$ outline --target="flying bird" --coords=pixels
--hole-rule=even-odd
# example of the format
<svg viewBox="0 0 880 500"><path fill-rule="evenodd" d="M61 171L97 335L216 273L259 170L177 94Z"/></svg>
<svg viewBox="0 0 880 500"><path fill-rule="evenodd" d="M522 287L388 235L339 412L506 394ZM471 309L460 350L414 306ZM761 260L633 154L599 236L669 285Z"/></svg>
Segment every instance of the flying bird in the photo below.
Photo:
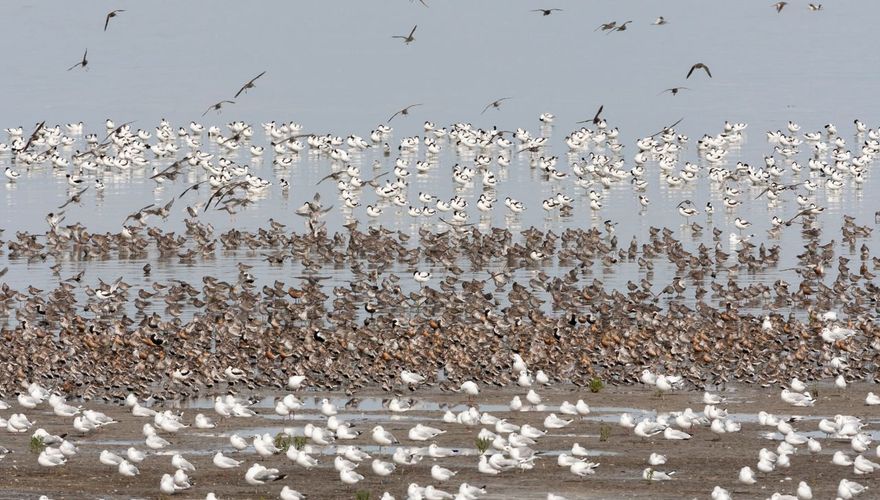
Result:
<svg viewBox="0 0 880 500"><path fill-rule="evenodd" d="M818 11L823 9L822 4L815 4L812 3L808 4L808 9L813 12Z"/></svg>
<svg viewBox="0 0 880 500"><path fill-rule="evenodd" d="M691 90L690 88L686 87L674 87L666 89L659 94L662 94L668 92L670 92L674 97L679 92L682 90Z"/></svg>
<svg viewBox="0 0 880 500"><path fill-rule="evenodd" d="M122 9L118 9L112 11L107 14L105 20L104 30L106 33L110 20L115 17L120 13L126 11Z"/></svg>
<svg viewBox="0 0 880 500"><path fill-rule="evenodd" d="M267 72L265 70L258 75L250 80L241 87L235 95L234 98L238 98L240 94L247 91L247 90L255 87L254 82L261 77Z"/></svg>
<svg viewBox="0 0 880 500"><path fill-rule="evenodd" d="M556 8L551 8L549 9L534 9L530 11L533 12L541 12L543 16L548 16L552 14L552 12L557 11L562 11L562 9Z"/></svg>
<svg viewBox="0 0 880 500"><path fill-rule="evenodd" d="M612 21L612 22L600 24L594 31L603 30L601 31L606 31L616 29L617 25L616 21Z"/></svg>
<svg viewBox="0 0 880 500"><path fill-rule="evenodd" d="M423 6L428 7L429 7L425 0L419 0L419 1ZM410 0L412 4L414 1L414 0Z"/></svg>
<svg viewBox="0 0 880 500"><path fill-rule="evenodd" d="M80 203L80 197L84 192L88 190L88 186L72 195L64 204L58 207L59 209L63 209L67 206L72 203Z"/></svg>
<svg viewBox="0 0 880 500"><path fill-rule="evenodd" d="M511 97L504 97L502 98L501 98L491 102L485 106L481 113L481 115L485 113L489 108L499 109L501 104L503 101L511 99Z"/></svg>
<svg viewBox="0 0 880 500"><path fill-rule="evenodd" d="M604 105L600 105L600 107L592 119L580 121L576 123L584 123L591 122L594 124L598 124L601 119L600 116L604 108Z"/></svg>
<svg viewBox="0 0 880 500"><path fill-rule="evenodd" d="M217 111L219 113L224 103L225 104L234 104L235 102L236 101L228 100L222 100L210 106L201 116L203 116L203 117L209 112L213 110Z"/></svg>
<svg viewBox="0 0 880 500"><path fill-rule="evenodd" d="M777 13L780 13L787 4L788 3L784 1L780 1L772 5L776 9Z"/></svg>
<svg viewBox="0 0 880 500"><path fill-rule="evenodd" d="M420 103L416 104L410 105L394 113L387 121L388 122L389 122L394 118L399 115L403 116L407 116L409 114L409 110L414 107L423 105Z"/></svg>
<svg viewBox="0 0 880 500"><path fill-rule="evenodd" d="M609 34L616 31L625 31L627 28L627 24L629 24L633 21L627 21L615 27L610 29L607 34Z"/></svg>
<svg viewBox="0 0 880 500"><path fill-rule="evenodd" d="M88 64L87 55L88 49L86 49L82 58L83 59L66 70L70 71L75 68L81 66L85 70Z"/></svg>
<svg viewBox="0 0 880 500"><path fill-rule="evenodd" d="M710 78L712 78L712 76L709 67L705 65L706 64L700 62L693 65L688 72L686 78L687 79L691 76L694 71L698 69L703 69Z"/></svg>
<svg viewBox="0 0 880 500"><path fill-rule="evenodd" d="M417 25L414 25L414 26L409 34L405 36L400 35L392 36L392 38L398 38L403 39L404 43L407 45L414 41L415 39L413 35L417 28Z"/></svg>

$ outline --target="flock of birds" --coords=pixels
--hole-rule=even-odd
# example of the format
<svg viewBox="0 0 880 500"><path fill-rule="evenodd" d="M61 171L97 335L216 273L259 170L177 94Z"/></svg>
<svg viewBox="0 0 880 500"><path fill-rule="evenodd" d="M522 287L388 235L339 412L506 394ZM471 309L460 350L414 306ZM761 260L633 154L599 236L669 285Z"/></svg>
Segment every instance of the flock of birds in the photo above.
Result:
<svg viewBox="0 0 880 500"><path fill-rule="evenodd" d="M577 478L602 477L601 462L594 462L596 451L575 441L556 454L540 448L542 441L580 436L592 440L587 433L571 431L589 420L593 411L585 399L549 405L537 391L549 390L552 380L543 370L531 370L521 355L513 354L509 360L511 382L527 394L514 396L505 411L512 416L503 419L480 409L480 399L487 394L476 382L467 380L454 389L469 399L466 405L448 406L438 423L423 424L424 416L398 436L381 425L361 430L357 422L345 421L345 411L326 397L309 410L304 400L310 377L294 374L285 380L286 387L295 392L275 397L271 412L286 423L296 415L317 421L301 427L280 426L276 435L266 431L246 437L235 431L234 422L270 418L250 407L254 402L231 393L213 398L213 416L198 412L190 421L181 413L162 408L162 400L146 402L129 392L122 402L131 416L113 418L100 411L69 403L64 396L35 382L25 384L15 398L20 411L0 420L11 439L31 433L31 449L40 467L59 468L91 459L127 478L139 476L142 464L157 462L170 455L170 464L154 484L161 495L195 495L194 484L208 500L219 498L200 480L205 467L230 472L261 495L270 493L284 500L302 500L310 484L273 486L290 480L284 470L295 468L338 476L343 488L354 487L370 473L385 482L405 470L429 473L431 484L408 483L402 497L412 500L475 500L491 492L491 478L546 468L551 461ZM841 478L836 487L836 499L854 499L870 488L862 483L880 468L871 455L880 456L864 418L841 414L817 420L819 435L802 431L811 422L798 415L775 415L761 410L756 417L760 438L778 443L774 448L761 447L755 468L744 464L737 476L707 492L712 500L730 500L737 484L753 485L775 472L829 453L822 449L847 443L847 448L835 450L828 463L851 469L858 480ZM662 445L678 456L686 452L671 443L692 441L703 427L714 441L743 431L743 423L727 409L724 395L706 391L700 397L701 413L688 408L671 412L645 411L640 418L627 411L616 417L618 425L643 443L649 442L657 449L646 458L640 479L650 482L675 480L677 471L668 470L669 457ZM128 419L135 431L140 427L143 444L120 451L100 450L89 439ZM685 380L678 375L656 373L644 368L638 378L659 397L681 390ZM817 401L805 383L794 377L779 397L786 406L801 409L812 407ZM383 404L389 425L401 427L408 412L419 412L420 400L397 396ZM209 465L200 457L198 467L178 450L189 432L202 442L227 435L227 442L199 450L199 456L211 456ZM469 442L483 443L477 450L440 446L436 440L458 428ZM808 480L800 480L793 495L777 491L768 498L775 500L812 500L813 492ZM398 384L414 392L429 380L416 371L402 370L398 374ZM56 435L36 426L37 421L48 422L57 417L72 423L72 431ZM455 478L466 468L475 469L483 481L476 485ZM245 380L250 374L230 368L224 373L230 383ZM543 415L538 426L523 422L516 416ZM880 405L880 397L869 392L863 403L870 407ZM563 500L567 497L552 492L545 495L548 500ZM829 362L839 368L847 361L837 356ZM205 434L219 426L230 430L223 434ZM279 457L284 465L267 467L259 462L277 462ZM11 453L8 448L0 447L0 461ZM385 490L380 499L393 500L395 495ZM10 404L0 401L0 410L10 410ZM847 385L837 380L838 389L845 390Z"/></svg>
<svg viewBox="0 0 880 500"><path fill-rule="evenodd" d="M210 494L198 478L206 467L228 471L256 491L300 500L310 485L289 485L292 467L330 471L350 490L371 475L388 480L430 461L430 485L409 482L404 493L385 491L381 499L473 500L492 493L492 485L456 479L465 467L488 479L556 464L576 478L601 477L603 470L592 449L567 441L563 452L540 446L592 417L586 400L549 405L537 391L555 381L586 388L600 380L616 385L643 384L658 394L698 389L703 411L623 412L615 421L641 442L688 442L705 426L714 440L745 431L717 389L736 382L783 388L779 400L795 408L810 408L819 400L803 381L832 380L840 392L856 381L878 381L880 290L873 281L880 262L868 246L880 212L869 222L843 214L838 236L819 223L832 200L864 190L880 148L880 130L854 119L852 134L831 124L809 132L796 123L765 134L770 151L756 162L730 160L745 140L746 123L729 123L693 141L672 123L636 141L631 155L602 107L565 134L561 145L551 143L555 114L539 114L540 131L484 129L463 121L444 126L425 119L419 133L395 139L392 126L426 109L417 103L399 109L367 134L310 132L296 122L173 125L166 120L146 129L108 119L101 130L89 132L82 123L9 127L0 154L8 189L53 175L66 185L65 199L46 214L47 231L19 231L1 244L10 268L51 261L53 289L0 287L0 332L6 347L0 354L0 393L16 395L15 410L0 421L20 449L29 434L39 467L60 468L93 458L125 478L139 477L145 464L171 453L170 467L154 480L160 495ZM737 497L736 484L754 485L795 464L846 441L827 462L852 469L855 479L841 478L834 495L847 500L864 493L877 464L867 418L844 414L818 419L818 433L808 430L809 418L760 413L757 422L776 446L761 448L756 462L706 493L714 500ZM234 432L233 421L267 418L242 392L275 391L274 418L310 415L302 390L309 389L350 394L377 387L396 395L387 403L388 421L363 430L327 398L318 403L318 422L246 437ZM89 219L89 202L104 197L110 179L138 179L172 197L133 210L113 232L99 233L67 218ZM678 230L653 227L624 244L619 241L618 223L602 214L610 198L628 200L635 214L648 214L652 182L677 206L658 207L682 218ZM469 404L434 421L398 430L396 416L418 411L418 402L399 393L425 386L465 395ZM143 445L92 454L90 438L122 423L112 402L123 403L142 426ZM223 277L152 279L153 265L214 263L218 249L237 258L249 253ZM235 216L276 197L303 199L296 209L263 227L235 227ZM175 450L177 437L231 428L228 442L211 450L210 464ZM543 417L537 425L481 411L480 397L510 384L529 391L510 400L508 411ZM586 211L591 228L517 230L527 211L542 213L549 226ZM646 459L639 478L648 482L676 481L682 471L667 470L668 452L659 448ZM137 274L105 282L87 263L110 259L144 262ZM191 420L163 406L165 402L210 396L216 416L199 413ZM203 111L220 113L265 79L266 69ZM529 175L542 193L540 201L518 199L508 183L514 175ZM807 477L790 490L771 493L770 500L811 500L816 483ZM592 272L635 267L638 277L612 287ZM452 187L452 196L412 187L430 175ZM304 182L298 170L304 157L323 171L316 185ZM697 62L683 73L685 81L714 77L708 64ZM603 22L596 30L610 34L633 29L631 20ZM800 232L801 254L777 243L785 232ZM58 417L79 436L34 427ZM204 215L227 215L233 227L220 234ZM513 95L488 101L480 115L509 106ZM456 432L466 435L461 449L438 444ZM408 46L416 42L417 25L394 37ZM387 229L389 220L411 222L411 233ZM117 9L104 16L104 32L127 10ZM88 49L67 71L89 69ZM182 213L183 234L163 226ZM557 7L531 10L543 17L565 12ZM766 205L766 221L743 209ZM709 197L695 202L699 184L709 184ZM655 277L654 266L672 269L670 279ZM331 232L327 220L339 217L344 231ZM679 85L661 91L675 96L692 88ZM868 393L865 406L880 406L880 396ZM304 222L304 232L288 229L291 219ZM347 280L326 276L344 267ZM470 450L473 438L486 445L486 450ZM60 275L72 266L83 269L65 278ZM501 211L506 228L492 224ZM749 232L766 226L766 238ZM0 461L11 452L0 445Z"/></svg>

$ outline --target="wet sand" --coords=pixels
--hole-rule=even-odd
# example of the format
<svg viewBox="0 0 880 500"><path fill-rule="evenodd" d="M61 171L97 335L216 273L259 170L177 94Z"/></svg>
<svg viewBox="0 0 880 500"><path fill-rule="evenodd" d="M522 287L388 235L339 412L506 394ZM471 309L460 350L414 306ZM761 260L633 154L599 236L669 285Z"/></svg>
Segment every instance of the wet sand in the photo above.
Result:
<svg viewBox="0 0 880 500"><path fill-rule="evenodd" d="M369 428L380 423L406 446L426 446L430 443L406 440L407 430L419 421L448 431L432 442L445 447L459 448L468 455L436 460L426 457L416 466L401 466L384 480L373 474L367 460L359 468L366 479L353 486L343 485L332 465L334 447L326 447L318 468L308 471L288 460L283 454L265 459L255 454L252 447L233 454L227 438L232 432L251 438L257 431L275 434L291 426L301 435L303 424L325 420L309 399L329 397L340 403L348 399L339 393L299 392L309 409L297 412L294 421L285 421L273 413L270 400L254 406L259 416L224 420L211 430L185 429L175 434L159 433L173 444L164 450L149 452L138 477L123 477L112 467L98 463L98 455L103 448L123 456L129 445L145 451L141 427L152 419L134 417L123 405L86 402L83 407L102 411L120 421L83 437L72 430L72 419L54 416L47 404L24 412L36 424L27 434L0 433L0 443L13 451L0 464L0 498L35 498L43 493L52 498L157 498L160 475L175 472L170 462L173 452L180 452L198 468L191 476L193 487L174 498L202 498L211 490L220 498L273 498L285 484L313 498L354 498L357 491L369 491L376 500L386 491L402 499L408 484L431 485L454 493L461 482L486 486L488 499L545 498L548 491L574 498L707 498L715 484L728 489L735 498L767 498L775 491L793 494L799 480L805 480L812 486L815 498L832 498L841 477L880 489L875 476L854 476L852 468L831 465L831 454L840 449L855 457L847 440L821 439L823 451L812 455L803 447L791 457L791 468L758 474L759 482L750 486L737 483L738 470L747 464L754 469L759 448L775 449L777 443L760 437L771 428L758 426L755 415L762 410L779 415L800 415L806 418L794 426L801 432L817 431L818 417L849 414L863 418L869 431L879 421L877 408L864 406L864 397L872 385L862 384L840 391L831 386L818 387L818 401L813 408L796 408L782 402L777 388L730 387L723 393L732 419L743 423L742 432L718 437L706 427L697 430L690 441L639 438L616 422L623 411L632 412L638 421L642 411L676 412L688 407L702 412L701 392L681 392L659 396L647 388L608 387L596 394L559 385L538 389L547 410L510 412L507 405L514 395L525 396L522 388L485 389L479 398L482 410L520 425L526 422L542 429L544 417L564 400L585 399L593 413L561 430L552 430L533 447L544 454L530 471L508 471L493 477L478 473L475 439L480 428L442 422L443 406L464 404L463 396L424 389L413 393L424 408L396 415L378 405L385 393L367 391L358 395L360 408L340 408L339 417L365 433L354 440L336 443L362 445L372 455L391 461L388 447L379 454L369 436ZM28 448L31 433L39 426L54 434L65 434L81 449L64 467L41 468ZM598 454L590 459L601 463L594 475L581 480L555 463L559 452L569 453L574 441ZM244 482L244 471L254 462L279 469L289 477L268 486L252 487ZM673 481L649 482L641 478L651 451L668 455L668 463L655 469L676 472ZM238 469L220 470L211 463L211 457L218 449L246 462ZM450 481L441 485L430 478L430 467L435 463L460 472ZM210 406L201 409L184 408L184 421L189 424L198 411L216 417ZM600 440L603 424L610 432L606 441ZM14 404L3 416L23 410ZM873 447L864 455L876 460ZM168 402L153 409L174 407Z"/></svg>

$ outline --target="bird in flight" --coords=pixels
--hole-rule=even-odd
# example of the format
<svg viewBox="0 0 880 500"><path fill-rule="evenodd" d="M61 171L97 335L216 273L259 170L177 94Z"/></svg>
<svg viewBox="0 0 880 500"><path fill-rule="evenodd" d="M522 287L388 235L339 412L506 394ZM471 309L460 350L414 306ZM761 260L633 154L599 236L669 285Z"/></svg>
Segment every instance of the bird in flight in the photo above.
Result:
<svg viewBox="0 0 880 500"><path fill-rule="evenodd" d="M250 80L241 87L235 95L234 98L238 98L240 94L247 91L247 90L255 87L254 82L261 77L267 72L265 70L258 75Z"/></svg>
<svg viewBox="0 0 880 500"><path fill-rule="evenodd" d="M593 124L597 124L601 120L600 116L604 108L604 105L600 105L600 107L592 119L580 121L576 123L583 123L592 122Z"/></svg>
<svg viewBox="0 0 880 500"><path fill-rule="evenodd" d="M394 118L399 115L403 116L407 116L409 114L409 110L414 107L423 105L420 103L416 104L413 104L408 106L394 113L387 121L388 122L389 122Z"/></svg>
<svg viewBox="0 0 880 500"><path fill-rule="evenodd" d="M85 70L88 64L87 55L88 49L86 49L82 58L83 59L66 70L69 71L75 68L81 66Z"/></svg>
<svg viewBox="0 0 880 500"><path fill-rule="evenodd" d="M217 111L219 113L224 103L225 104L234 104L235 102L236 101L228 100L222 100L210 106L201 116L204 116L209 112L213 110Z"/></svg>
<svg viewBox="0 0 880 500"><path fill-rule="evenodd" d="M688 79L696 69L703 69L710 78L712 78L712 76L709 67L707 66L703 63L697 63L692 66L687 74L686 79Z"/></svg>
<svg viewBox="0 0 880 500"><path fill-rule="evenodd" d="M629 20L609 30L608 33L609 34L616 31L625 31L627 28L627 24L631 23L633 21Z"/></svg>
<svg viewBox="0 0 880 500"><path fill-rule="evenodd" d="M122 9L118 9L112 11L107 14L105 20L104 30L106 33L110 20L115 17L120 13L126 11Z"/></svg>
<svg viewBox="0 0 880 500"><path fill-rule="evenodd" d="M815 4L812 3L808 4L808 9L813 12L818 11L823 9L822 4Z"/></svg>
<svg viewBox="0 0 880 500"><path fill-rule="evenodd" d="M489 108L499 109L501 104L503 101L511 99L511 97L504 97L502 98L501 98L491 102L485 106L481 113L481 115L485 113Z"/></svg>
<svg viewBox="0 0 880 500"><path fill-rule="evenodd" d="M552 12L557 11L562 11L562 9L556 8L551 8L549 9L534 9L530 11L533 12L541 12L543 16L548 16L552 14Z"/></svg>
<svg viewBox="0 0 880 500"><path fill-rule="evenodd" d="M787 4L788 3L784 1L780 1L772 5L776 9L777 13L780 13Z"/></svg>
<svg viewBox="0 0 880 500"><path fill-rule="evenodd" d="M419 0L419 1L423 6L428 7L429 7L425 0ZM411 2L412 4L414 0L410 0Z"/></svg>
<svg viewBox="0 0 880 500"><path fill-rule="evenodd" d="M417 28L417 25L414 25L414 26L409 34L405 36L399 35L392 36L392 38L396 38L403 39L404 43L407 45L414 41L415 39L413 35Z"/></svg>
<svg viewBox="0 0 880 500"><path fill-rule="evenodd" d="M660 93L662 94L668 92L670 92L673 96L677 95L678 92L682 90L691 90L690 88L686 87L674 87L666 89Z"/></svg>
<svg viewBox="0 0 880 500"><path fill-rule="evenodd" d="M668 24L668 22L663 16L659 16L655 21L653 24L658 26Z"/></svg>
<svg viewBox="0 0 880 500"><path fill-rule="evenodd" d="M610 21L612 22L600 24L594 31L603 30L601 31L606 31L616 29L617 25L616 21Z"/></svg>
<svg viewBox="0 0 880 500"><path fill-rule="evenodd" d="M72 203L80 203L81 199L80 198L83 193L88 190L88 186L72 195L70 197L63 205L59 206L59 209L63 209L67 206Z"/></svg>

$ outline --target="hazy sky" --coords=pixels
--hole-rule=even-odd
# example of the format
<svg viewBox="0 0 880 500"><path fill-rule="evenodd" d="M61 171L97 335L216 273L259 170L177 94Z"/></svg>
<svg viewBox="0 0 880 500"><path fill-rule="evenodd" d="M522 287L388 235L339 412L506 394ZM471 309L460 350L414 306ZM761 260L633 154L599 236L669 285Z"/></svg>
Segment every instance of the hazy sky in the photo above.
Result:
<svg viewBox="0 0 880 500"><path fill-rule="evenodd" d="M779 15L767 2L691 1L590 1L543 3L520 1L429 1L430 8L406 0L292 1L242 2L238 1L72 2L58 0L9 4L4 9L4 28L0 33L6 70L0 86L3 125L113 118L151 126L161 116L178 122L195 119L216 100L231 98L240 85L263 70L269 71L252 90L215 120L298 120L311 130L365 133L405 104L424 103L423 107L395 126L415 132L427 117L443 124L458 120L507 127L532 123L540 112L552 110L566 127L591 115L603 103L608 117L635 137L684 116L691 134L713 131L727 118L775 128L793 118L821 125L826 121L876 118L879 106L875 97L879 55L871 49L872 25L880 13L877 2L835 2L816 14L793 2ZM609 34L593 31L600 22L633 20L627 31ZM715 77L684 77L692 62L708 63ZM501 110L478 116L485 103L502 96L514 97ZM66 71L89 47L89 71ZM416 41L408 47L390 36L407 33L417 23ZM127 8L103 33L104 14L115 8ZM676 84L694 88L675 97L656 94ZM529 9L553 6L565 9L545 18ZM657 15L665 15L669 25L651 26Z"/></svg>

